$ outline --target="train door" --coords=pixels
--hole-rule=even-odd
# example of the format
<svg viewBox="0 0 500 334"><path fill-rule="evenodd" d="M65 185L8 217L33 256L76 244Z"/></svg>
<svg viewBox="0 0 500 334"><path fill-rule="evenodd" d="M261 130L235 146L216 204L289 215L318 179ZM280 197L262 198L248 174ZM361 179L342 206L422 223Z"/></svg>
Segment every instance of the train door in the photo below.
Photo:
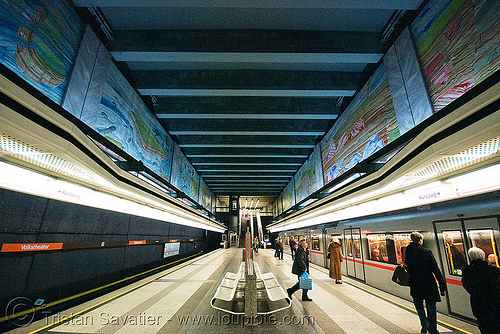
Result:
<svg viewBox="0 0 500 334"><path fill-rule="evenodd" d="M341 247L343 255L345 254L344 247L343 239L341 235L338 231L336 231L332 233L333 229L332 230L326 229L324 233L323 232L324 238L324 255L325 253L324 259L325 263L324 264L325 268L329 269L330 265L330 261L327 257L328 251L328 247L333 240L334 236L335 237L339 240Z"/></svg>
<svg viewBox="0 0 500 334"><path fill-rule="evenodd" d="M349 229L344 229L345 251L347 274L348 276L353 277L365 281L364 268L362 254L363 254L361 246L361 234L359 228L351 228Z"/></svg>
<svg viewBox="0 0 500 334"><path fill-rule="evenodd" d="M448 291L447 296L448 305L450 312L459 315L470 318L474 318L470 306L469 299L469 295L462 286L461 279L462 272L461 268L468 263L467 254L467 250L472 247L478 247L484 250L486 255L493 259L492 265L499 265L498 250L497 246L499 239L498 230L499 226L496 218L479 218L477 219L468 219L452 221L434 222L440 253L442 267L447 284Z"/></svg>

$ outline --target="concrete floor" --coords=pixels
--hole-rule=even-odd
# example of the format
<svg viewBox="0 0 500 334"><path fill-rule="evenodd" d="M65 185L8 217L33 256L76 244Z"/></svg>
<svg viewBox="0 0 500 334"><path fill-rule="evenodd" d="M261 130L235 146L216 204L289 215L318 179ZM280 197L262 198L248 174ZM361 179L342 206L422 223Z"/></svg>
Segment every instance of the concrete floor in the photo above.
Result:
<svg viewBox="0 0 500 334"><path fill-rule="evenodd" d="M308 293L313 302L302 302L300 290L294 294L291 307L268 316L255 318L254 326L247 326L244 319L212 308L209 303L227 270L236 273L241 262L241 249L226 249L213 252L157 274L118 290L57 314L47 314L45 318L25 327L17 329L10 333L199 333L270 333L274 334L295 332L306 333L420 333L420 327L418 318L411 303L349 279L345 278L345 284L337 285L328 277L327 270L313 265L310 269L314 288ZM291 273L292 260L287 254L282 262L274 257L274 250L261 250L254 257L259 264L262 273L272 272L284 289L295 284L297 277ZM479 333L477 327L446 315L438 314L440 324L438 328L441 333Z"/></svg>

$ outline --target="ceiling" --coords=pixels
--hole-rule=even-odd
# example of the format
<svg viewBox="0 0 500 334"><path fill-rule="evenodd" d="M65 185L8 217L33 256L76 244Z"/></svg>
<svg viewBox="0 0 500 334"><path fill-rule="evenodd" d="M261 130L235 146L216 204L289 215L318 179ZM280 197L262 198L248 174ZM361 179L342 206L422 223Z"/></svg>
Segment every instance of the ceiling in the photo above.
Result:
<svg viewBox="0 0 500 334"><path fill-rule="evenodd" d="M423 0L318 0L314 1L292 0L148 0L74 0L74 4L100 25L102 35L107 38L110 51L131 82L156 114L160 122L179 145L189 160L217 196L239 194L245 198L260 199L258 209L273 201L284 188L374 69L385 51L382 41L397 19L417 10Z"/></svg>

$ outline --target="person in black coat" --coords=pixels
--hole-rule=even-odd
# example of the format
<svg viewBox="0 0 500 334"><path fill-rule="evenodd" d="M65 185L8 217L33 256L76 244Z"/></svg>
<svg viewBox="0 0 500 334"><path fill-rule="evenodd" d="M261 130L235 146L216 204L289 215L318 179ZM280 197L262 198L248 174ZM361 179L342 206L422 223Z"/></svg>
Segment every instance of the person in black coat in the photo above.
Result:
<svg viewBox="0 0 500 334"><path fill-rule="evenodd" d="M295 239L292 236L289 241L289 244L291 252L292 260L294 260L295 256L294 256L296 252L296 248L297 248Z"/></svg>
<svg viewBox="0 0 500 334"><path fill-rule="evenodd" d="M302 274L307 271L309 274L309 261L308 257L307 244L306 240L299 241L299 246L296 253L292 268L292 273L298 275L299 280ZM299 290L299 281L294 286L286 290L291 300L292 298L292 294L298 290ZM302 301L312 301L307 295L308 290L302 288Z"/></svg>
<svg viewBox="0 0 500 334"><path fill-rule="evenodd" d="M417 232L415 232L410 235L412 241L406 248L405 262L409 276L410 294L412 297L422 326L421 333L439 333L437 330L437 320L436 303L441 301L440 294L436 285L435 276L439 283L439 289L443 296L446 289L446 283L434 257L431 251L423 247L423 235ZM424 299L427 312L427 316L424 308Z"/></svg>
<svg viewBox="0 0 500 334"><path fill-rule="evenodd" d="M283 242L282 242L281 238L278 238L277 248L278 252L278 258L279 260L283 260L284 248Z"/></svg>
<svg viewBox="0 0 500 334"><path fill-rule="evenodd" d="M500 333L500 268L489 266L485 259L485 254L483 250L476 247L471 247L468 252L470 260L470 264L462 268L462 284L465 289L470 295L471 308L474 315L477 319L478 327L482 334L496 334Z"/></svg>

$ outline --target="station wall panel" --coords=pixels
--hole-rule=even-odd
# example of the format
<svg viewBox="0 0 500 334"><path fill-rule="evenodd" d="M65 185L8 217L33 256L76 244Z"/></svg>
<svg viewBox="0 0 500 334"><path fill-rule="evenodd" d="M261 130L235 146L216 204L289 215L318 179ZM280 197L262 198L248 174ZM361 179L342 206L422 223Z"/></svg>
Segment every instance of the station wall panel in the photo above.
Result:
<svg viewBox="0 0 500 334"><path fill-rule="evenodd" d="M0 307L4 309L8 302L16 297L24 296L33 300L44 299L46 303L55 301L93 289L194 254L209 249L204 245L216 245L208 240L204 230L156 220L63 202L20 193L0 188L0 250L6 244L35 244L63 243L63 249L36 251L0 252L0 267L2 271L0 278ZM171 239L181 240L180 255L163 258L164 244ZM158 240L158 244L148 244L128 245L129 241L154 242Z"/></svg>

